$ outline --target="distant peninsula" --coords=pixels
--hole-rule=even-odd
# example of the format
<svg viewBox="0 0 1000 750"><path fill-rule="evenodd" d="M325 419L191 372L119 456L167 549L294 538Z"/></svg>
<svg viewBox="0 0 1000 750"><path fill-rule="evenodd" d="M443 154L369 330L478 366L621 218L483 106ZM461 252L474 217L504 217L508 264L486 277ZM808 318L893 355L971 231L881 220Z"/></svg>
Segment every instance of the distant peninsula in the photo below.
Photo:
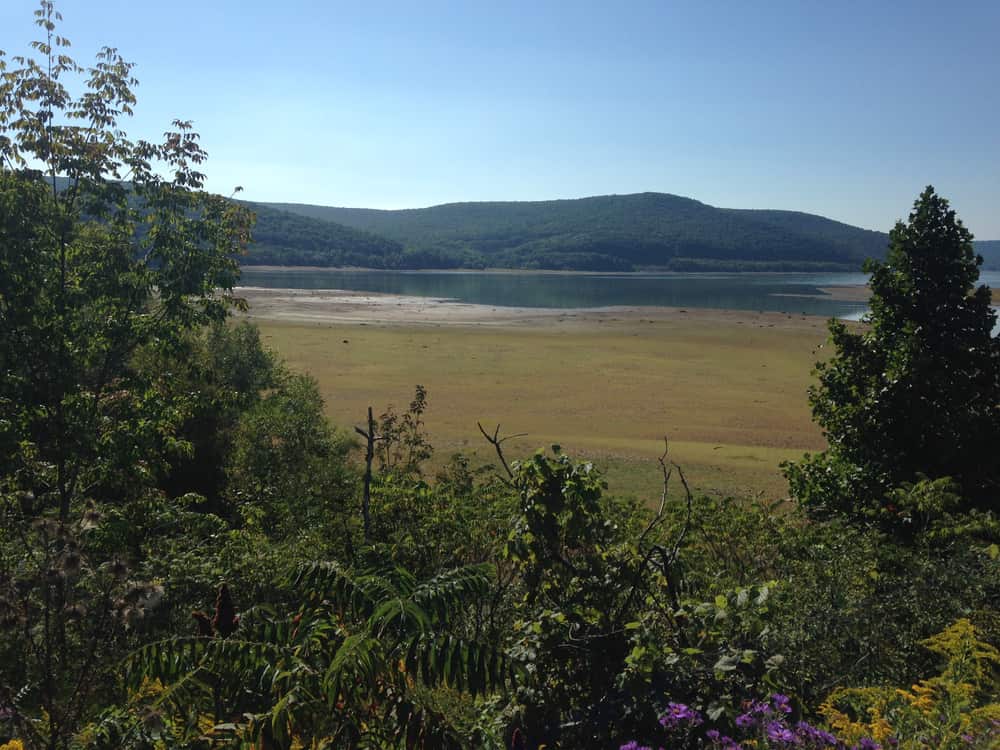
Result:
<svg viewBox="0 0 1000 750"><path fill-rule="evenodd" d="M867 230L812 214L792 211L719 208L688 198L661 192L548 201L455 203L417 209L385 210L286 203L248 203L258 214L254 245L242 260L245 265L346 266L399 270L504 268L538 270L631 271L647 269L685 271L857 271L866 257L883 258L888 241L887 233ZM988 267L1000 267L1000 241L976 243Z"/></svg>

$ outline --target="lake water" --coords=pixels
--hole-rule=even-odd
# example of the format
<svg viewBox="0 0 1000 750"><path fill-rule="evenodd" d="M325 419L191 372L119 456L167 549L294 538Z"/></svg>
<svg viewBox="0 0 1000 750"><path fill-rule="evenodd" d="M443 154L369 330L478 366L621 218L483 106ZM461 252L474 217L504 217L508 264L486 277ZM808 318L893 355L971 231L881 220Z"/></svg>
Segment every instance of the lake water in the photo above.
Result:
<svg viewBox="0 0 1000 750"><path fill-rule="evenodd" d="M331 289L441 298L467 303L500 306L552 308L592 308L614 306L657 306L772 311L857 319L867 310L863 302L837 300L822 292L822 287L865 284L866 276L860 273L745 274L731 273L644 273L620 274L455 272L348 271L338 270L291 270L271 271L244 267L240 284L268 288ZM995 288L1000 287L1000 272L983 273L982 281Z"/></svg>

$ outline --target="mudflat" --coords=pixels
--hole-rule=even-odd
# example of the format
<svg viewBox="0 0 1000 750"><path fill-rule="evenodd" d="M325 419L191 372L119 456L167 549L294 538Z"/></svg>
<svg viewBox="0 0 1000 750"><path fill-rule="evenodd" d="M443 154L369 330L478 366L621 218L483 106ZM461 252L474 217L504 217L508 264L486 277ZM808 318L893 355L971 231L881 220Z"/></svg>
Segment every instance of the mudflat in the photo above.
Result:
<svg viewBox="0 0 1000 750"><path fill-rule="evenodd" d="M823 357L827 323L821 318L799 315L706 309L630 307L566 310L471 305L427 298L334 291L242 288L236 292L250 304L247 315L259 325L266 340L294 369L307 371L317 379L334 423L345 428L361 423L369 404L379 413L390 404L405 410L417 382L429 389L427 428L440 462L459 449L489 460L491 453L475 424L502 425L501 434L528 433L509 444L511 458L556 443L607 468L612 490L653 497L660 483L655 460L669 437L672 458L683 466L692 485L704 492L782 496L786 490L778 464L825 445L811 418L806 395L814 362Z"/></svg>

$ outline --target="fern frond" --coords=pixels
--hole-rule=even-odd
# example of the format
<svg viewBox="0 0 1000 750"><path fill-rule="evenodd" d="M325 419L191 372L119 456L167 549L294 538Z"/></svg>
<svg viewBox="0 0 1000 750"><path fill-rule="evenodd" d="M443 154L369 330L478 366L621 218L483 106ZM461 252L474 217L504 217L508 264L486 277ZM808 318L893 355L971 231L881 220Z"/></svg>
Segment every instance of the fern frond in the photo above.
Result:
<svg viewBox="0 0 1000 750"><path fill-rule="evenodd" d="M383 570L354 572L335 562L316 562L304 566L298 573L295 579L295 585L306 590L311 596L329 598L339 609L360 619L365 619L371 615L378 603L398 594L398 588Z"/></svg>
<svg viewBox="0 0 1000 750"><path fill-rule="evenodd" d="M504 652L495 646L485 645L457 637L416 636L407 646L404 662L406 672L430 688L443 685L475 695L504 690L515 681L511 663Z"/></svg>
<svg viewBox="0 0 1000 750"><path fill-rule="evenodd" d="M382 642L364 633L359 633L346 638L335 653L322 680L322 691L333 704L341 695L348 694L368 693L375 688L379 680L391 666Z"/></svg>
<svg viewBox="0 0 1000 750"><path fill-rule="evenodd" d="M451 620L454 615L460 613L476 598L481 597L489 591L492 581L493 568L487 564L475 564L445 571L418 585L412 595L412 601L425 611L433 616L435 624L445 624Z"/></svg>
<svg viewBox="0 0 1000 750"><path fill-rule="evenodd" d="M423 633L429 631L432 625L431 619L428 615L418 604L411 600L397 597L381 603L368 620L366 624L367 629L375 636L379 638L391 638L402 639L415 633Z"/></svg>

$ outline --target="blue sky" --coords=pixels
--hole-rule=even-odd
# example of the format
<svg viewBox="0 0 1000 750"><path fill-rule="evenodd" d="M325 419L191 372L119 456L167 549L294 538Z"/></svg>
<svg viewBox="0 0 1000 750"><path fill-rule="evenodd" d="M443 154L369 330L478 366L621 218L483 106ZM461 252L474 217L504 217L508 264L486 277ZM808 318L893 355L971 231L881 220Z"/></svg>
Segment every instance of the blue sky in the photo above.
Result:
<svg viewBox="0 0 1000 750"><path fill-rule="evenodd" d="M725 207L801 209L869 228L885 229L905 214L924 184L933 183L980 239L1000 239L1000 1L923 2L918 0L615 2L439 2L203 0L62 0L63 29L79 62L89 62L100 45L116 46L137 65L139 108L129 131L147 138L159 134L175 116L194 120L209 156L209 188L226 193L239 183L249 199L388 208L415 207L462 200L532 200L647 191L673 192ZM34 0L1 0L0 46L10 54L24 51L33 34Z"/></svg>

